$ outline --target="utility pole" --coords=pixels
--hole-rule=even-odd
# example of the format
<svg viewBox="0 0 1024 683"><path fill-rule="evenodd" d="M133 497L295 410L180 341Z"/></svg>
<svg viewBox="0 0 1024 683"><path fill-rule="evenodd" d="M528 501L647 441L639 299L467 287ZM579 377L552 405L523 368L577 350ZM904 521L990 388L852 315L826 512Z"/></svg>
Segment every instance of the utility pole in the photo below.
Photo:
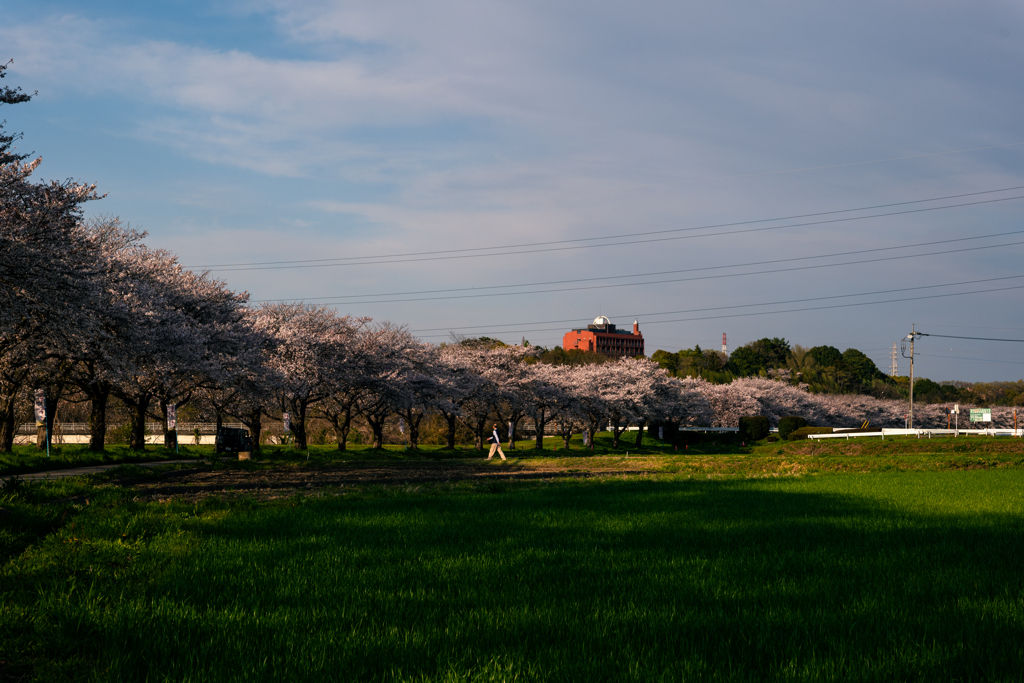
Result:
<svg viewBox="0 0 1024 683"><path fill-rule="evenodd" d="M914 326L912 323L912 332L909 336L910 340L910 360L909 383L909 399L910 403L909 414L909 428L913 429L913 410L914 404L913 400L914 396L914 334L913 335Z"/></svg>
<svg viewBox="0 0 1024 683"><path fill-rule="evenodd" d="M901 341L901 354L905 357L909 357L910 361L910 373L909 378L910 382L909 393L910 404L909 409L909 413L908 428L913 429L913 405L914 377L914 343L917 336L921 336L921 333L916 333L914 325L912 323L912 332ZM906 356L907 344L909 340L909 347L910 355Z"/></svg>

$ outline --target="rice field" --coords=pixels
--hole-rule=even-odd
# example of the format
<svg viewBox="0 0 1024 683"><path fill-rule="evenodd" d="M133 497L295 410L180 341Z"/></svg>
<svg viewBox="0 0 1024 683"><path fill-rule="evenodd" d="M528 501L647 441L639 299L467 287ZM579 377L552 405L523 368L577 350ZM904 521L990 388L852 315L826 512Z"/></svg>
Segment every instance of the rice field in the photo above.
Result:
<svg viewBox="0 0 1024 683"><path fill-rule="evenodd" d="M210 499L197 503L132 501L131 492L83 480L21 487L0 499L7 516L63 505L70 517L50 520L0 570L0 680L163 681L647 681L651 680L794 681L1014 681L1024 679L1024 469L886 472L777 478L700 478L665 475L575 481L341 488L269 502Z"/></svg>

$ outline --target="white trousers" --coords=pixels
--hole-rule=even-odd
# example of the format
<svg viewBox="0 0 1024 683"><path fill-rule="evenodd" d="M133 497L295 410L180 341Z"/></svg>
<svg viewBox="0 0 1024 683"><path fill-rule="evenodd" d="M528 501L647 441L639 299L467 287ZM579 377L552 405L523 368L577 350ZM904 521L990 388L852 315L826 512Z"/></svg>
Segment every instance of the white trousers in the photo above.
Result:
<svg viewBox="0 0 1024 683"><path fill-rule="evenodd" d="M492 443L490 449L489 454L487 460L494 456L495 451L497 451L501 457L502 461L507 459L504 454L501 448L499 443Z"/></svg>

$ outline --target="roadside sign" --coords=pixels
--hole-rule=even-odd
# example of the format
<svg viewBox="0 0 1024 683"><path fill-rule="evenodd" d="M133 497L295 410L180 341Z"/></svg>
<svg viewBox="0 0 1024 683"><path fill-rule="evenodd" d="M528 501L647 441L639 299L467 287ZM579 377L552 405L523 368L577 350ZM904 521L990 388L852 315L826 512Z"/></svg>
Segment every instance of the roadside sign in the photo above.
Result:
<svg viewBox="0 0 1024 683"><path fill-rule="evenodd" d="M990 408L972 408L970 411L970 422L991 422L992 420Z"/></svg>

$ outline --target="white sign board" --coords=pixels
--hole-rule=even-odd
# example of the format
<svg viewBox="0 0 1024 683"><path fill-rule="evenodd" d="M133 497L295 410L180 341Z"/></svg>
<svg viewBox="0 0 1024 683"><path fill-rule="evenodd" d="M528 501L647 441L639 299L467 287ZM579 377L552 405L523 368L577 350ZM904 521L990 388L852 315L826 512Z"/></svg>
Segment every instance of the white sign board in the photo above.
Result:
<svg viewBox="0 0 1024 683"><path fill-rule="evenodd" d="M992 420L990 408L972 408L970 411L970 422L991 422Z"/></svg>

